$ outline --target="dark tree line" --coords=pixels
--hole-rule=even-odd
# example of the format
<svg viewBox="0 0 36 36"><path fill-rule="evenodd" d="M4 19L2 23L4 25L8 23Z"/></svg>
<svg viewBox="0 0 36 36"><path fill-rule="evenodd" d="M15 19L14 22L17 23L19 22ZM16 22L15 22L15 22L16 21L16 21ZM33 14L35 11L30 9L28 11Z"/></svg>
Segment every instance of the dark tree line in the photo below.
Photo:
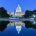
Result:
<svg viewBox="0 0 36 36"><path fill-rule="evenodd" d="M0 7L0 19L1 17L6 18L7 17L8 19L10 15L7 14L7 9L6 11L4 7ZM7 26L9 22L10 21L0 21L0 31L4 31L4 30Z"/></svg>
<svg viewBox="0 0 36 36"><path fill-rule="evenodd" d="M9 17L11 15L7 14L7 10L3 7L0 7L0 17Z"/></svg>
<svg viewBox="0 0 36 36"><path fill-rule="evenodd" d="M31 11L27 10L25 13L24 18L31 18L33 14L36 15L36 10ZM33 27L31 28L36 28L36 24L34 24L30 21L22 21L24 22L26 27L28 28Z"/></svg>

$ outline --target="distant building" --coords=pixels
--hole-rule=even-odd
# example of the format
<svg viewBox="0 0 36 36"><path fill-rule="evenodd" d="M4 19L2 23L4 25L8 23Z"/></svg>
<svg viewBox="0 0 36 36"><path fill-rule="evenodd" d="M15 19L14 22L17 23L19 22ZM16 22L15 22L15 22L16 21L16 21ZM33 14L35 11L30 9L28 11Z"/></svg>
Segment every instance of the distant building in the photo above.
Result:
<svg viewBox="0 0 36 36"><path fill-rule="evenodd" d="M10 16L14 16L14 12L7 12Z"/></svg>
<svg viewBox="0 0 36 36"><path fill-rule="evenodd" d="M24 12L22 12L22 10L20 6L18 4L18 7L16 9L15 16L20 16L20 18L23 14L24 16Z"/></svg>
<svg viewBox="0 0 36 36"><path fill-rule="evenodd" d="M21 5L18 5L15 12L8 12L9 15L12 16L20 17L26 13L24 12L22 12L22 10L20 6Z"/></svg>

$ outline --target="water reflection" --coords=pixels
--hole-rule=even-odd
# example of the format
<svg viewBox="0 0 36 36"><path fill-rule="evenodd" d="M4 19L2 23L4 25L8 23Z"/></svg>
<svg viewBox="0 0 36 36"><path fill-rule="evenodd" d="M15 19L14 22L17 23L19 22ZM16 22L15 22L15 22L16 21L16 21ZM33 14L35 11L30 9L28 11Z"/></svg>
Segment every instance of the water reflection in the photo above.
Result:
<svg viewBox="0 0 36 36"><path fill-rule="evenodd" d="M7 26L9 22L10 21L0 21L0 31L4 31Z"/></svg>

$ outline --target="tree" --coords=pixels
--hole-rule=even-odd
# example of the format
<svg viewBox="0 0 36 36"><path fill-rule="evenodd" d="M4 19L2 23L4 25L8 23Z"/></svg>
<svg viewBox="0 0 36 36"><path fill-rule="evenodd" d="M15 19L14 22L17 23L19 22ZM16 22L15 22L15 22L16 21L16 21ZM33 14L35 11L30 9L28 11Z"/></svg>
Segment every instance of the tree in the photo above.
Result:
<svg viewBox="0 0 36 36"><path fill-rule="evenodd" d="M34 28L36 29L36 23L34 23L31 21L24 21L22 22L26 24L24 25L28 28L31 28L29 27ZM33 14L36 15L36 10L31 11L27 10L25 13L24 18L28 18L32 17ZM35 16L35 20L36 22L36 18Z"/></svg>
<svg viewBox="0 0 36 36"><path fill-rule="evenodd" d="M4 7L1 7L0 10L0 19L1 17L6 18L7 17L8 19L10 15L7 14L7 9L6 11ZM0 21L0 31L4 31L4 30L7 26L9 22L10 21Z"/></svg>
<svg viewBox="0 0 36 36"><path fill-rule="evenodd" d="M0 10L0 17L7 17L11 16L7 14L7 9L6 11L4 7L1 7Z"/></svg>
<svg viewBox="0 0 36 36"><path fill-rule="evenodd" d="M24 17L27 18L31 17L32 13L32 11L26 10Z"/></svg>

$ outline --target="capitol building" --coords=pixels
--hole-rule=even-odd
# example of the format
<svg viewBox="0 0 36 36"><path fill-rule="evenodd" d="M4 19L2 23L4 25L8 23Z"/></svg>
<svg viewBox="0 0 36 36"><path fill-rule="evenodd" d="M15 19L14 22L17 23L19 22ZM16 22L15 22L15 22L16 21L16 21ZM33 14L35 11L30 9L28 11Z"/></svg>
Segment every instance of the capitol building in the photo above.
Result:
<svg viewBox="0 0 36 36"><path fill-rule="evenodd" d="M9 12L7 13L11 16L14 16L19 17L20 15L20 17L24 15L25 13L24 11L23 13L20 5L18 5L15 12L10 12L9 14Z"/></svg>
<svg viewBox="0 0 36 36"><path fill-rule="evenodd" d="M21 9L20 5L18 5L15 12L10 12L10 13L8 13L10 16L13 16L13 19L14 17L22 17L25 14L25 12L22 12L22 9ZM18 34L20 33L21 30L23 25L25 27L25 24L20 21L17 22L15 20L14 22L10 22L10 24L11 26L16 26L16 30L17 30ZM11 18L12 18L12 17Z"/></svg>

